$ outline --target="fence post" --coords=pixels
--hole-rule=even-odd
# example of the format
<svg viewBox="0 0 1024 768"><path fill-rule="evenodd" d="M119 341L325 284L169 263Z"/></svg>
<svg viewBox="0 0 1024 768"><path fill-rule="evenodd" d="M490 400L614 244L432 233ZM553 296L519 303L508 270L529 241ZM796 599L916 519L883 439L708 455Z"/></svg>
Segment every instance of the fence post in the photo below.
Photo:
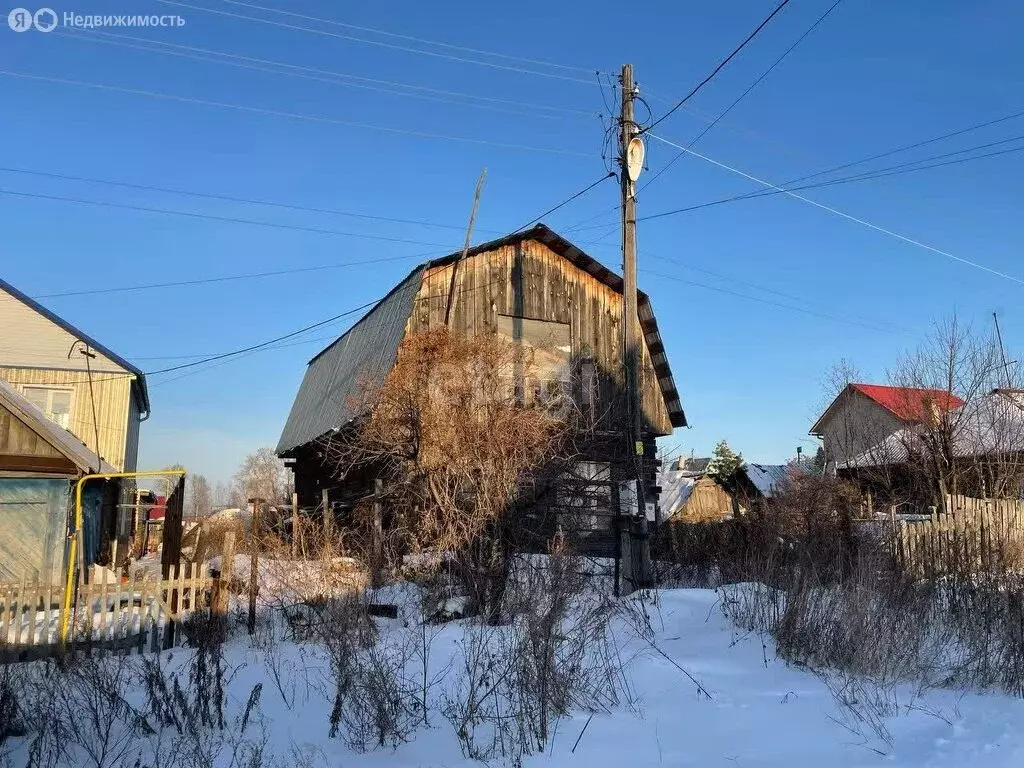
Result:
<svg viewBox="0 0 1024 768"><path fill-rule="evenodd" d="M249 597L248 620L248 632L251 636L255 633L256 615L256 603L258 591L259 565L259 557L260 519L261 503L260 499L254 499L252 504L253 508L252 521L250 561Z"/></svg>
<svg viewBox="0 0 1024 768"><path fill-rule="evenodd" d="M225 534L221 562L220 575L215 585L213 602L215 615L224 620L228 613L234 551L235 535L233 531L229 531Z"/></svg>

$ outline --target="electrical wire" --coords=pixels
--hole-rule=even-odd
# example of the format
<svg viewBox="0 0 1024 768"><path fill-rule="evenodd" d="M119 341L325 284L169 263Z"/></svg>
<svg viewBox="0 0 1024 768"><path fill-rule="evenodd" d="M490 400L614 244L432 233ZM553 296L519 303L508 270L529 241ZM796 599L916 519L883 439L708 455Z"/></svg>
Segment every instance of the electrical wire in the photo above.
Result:
<svg viewBox="0 0 1024 768"><path fill-rule="evenodd" d="M431 259L446 256L449 252L395 256L307 267L301 267L278 270L177 281L168 281L139 285L68 291L36 295L36 299L129 292L216 283L334 269L362 265L414 259ZM509 234L515 234L585 194L614 173L597 180L531 220L525 225ZM47 199L79 201L71 198L59 198L47 195ZM115 207L124 207L135 211L139 206L123 206L116 204L109 204ZM0 187L0 194L8 193ZM314 230L318 232L331 232L328 230ZM164 209L144 209L159 211Z"/></svg>
<svg viewBox="0 0 1024 768"><path fill-rule="evenodd" d="M545 217L558 210L582 196L606 180L615 176L615 172L610 172L605 175L546 211L535 217L511 233L515 234L524 230Z"/></svg>
<svg viewBox="0 0 1024 768"><path fill-rule="evenodd" d="M780 308L799 312L816 317L860 326L873 331L888 331L888 329L872 324L867 324L839 315L814 310L799 306L795 306L713 285L691 280L645 268L640 268L639 272L650 274L659 278L693 286Z"/></svg>
<svg viewBox="0 0 1024 768"><path fill-rule="evenodd" d="M407 260L421 260L438 257L443 254L431 253L378 258L357 261L252 273L221 276L217 277L144 284L140 285L69 291L35 295L33 299L53 298L130 292L188 286L193 286L243 280L329 270L357 266Z"/></svg>
<svg viewBox="0 0 1024 768"><path fill-rule="evenodd" d="M853 182L870 180L979 160L1022 151L1024 147L1016 147L988 153L945 161L920 165L929 161L964 153L991 146L1024 139L1024 135L1003 140L891 166L876 170L799 186L790 186L800 180L788 182L784 185L787 191L801 191ZM728 203L780 194L778 189L760 189L729 197L650 215L638 218L638 222L661 218ZM605 225L597 225L593 227L576 227L576 232Z"/></svg>
<svg viewBox="0 0 1024 768"><path fill-rule="evenodd" d="M837 0L791 45L750 85L703 129L687 146L692 147L724 118L785 59L841 4L842 0ZM641 186L639 191L642 191L648 187L677 161L686 155L681 151Z"/></svg>
<svg viewBox="0 0 1024 768"><path fill-rule="evenodd" d="M1024 117L1024 110L1005 116L973 125L934 137L867 156L863 158L836 166L795 179L788 183L798 183L822 175L830 174L834 172L906 151L918 148L923 146L1011 120Z"/></svg>
<svg viewBox="0 0 1024 768"><path fill-rule="evenodd" d="M470 137L431 133L414 129L407 129L383 126L366 123L249 106L144 90L128 88L101 83L46 76L9 70L0 70L0 75L66 85L73 85L133 95L138 95L185 103L191 103L221 108L234 109L249 113L267 115L320 123L367 129L379 132L438 139L551 154L559 154L590 158L593 154L555 148L545 148L513 143L499 142Z"/></svg>
<svg viewBox="0 0 1024 768"><path fill-rule="evenodd" d="M788 4L790 0L782 0L779 4L747 37L742 43L738 46L724 59L699 83L682 99L667 112L648 126L642 129L640 133L646 133L661 123L681 107L710 81L761 32L764 27Z"/></svg>
<svg viewBox="0 0 1024 768"><path fill-rule="evenodd" d="M155 0L162 4L202 11L218 15L246 20L282 28L361 43L463 63L473 64L501 70L550 78L565 81L593 85L591 80L571 76L533 70L447 54L373 40L326 30L296 25L273 20L179 2L175 0ZM308 20L331 24L330 20L313 17L303 17Z"/></svg>
<svg viewBox="0 0 1024 768"><path fill-rule="evenodd" d="M1 172L104 185L137 190L171 194L236 203L266 206L288 210L349 217L367 220L464 231L466 225L440 224L430 221L365 214L335 209L304 206L256 198L249 198L202 192L173 187L165 187L46 171L6 166L0 166ZM478 229L477 231L501 234L505 231Z"/></svg>
<svg viewBox="0 0 1024 768"><path fill-rule="evenodd" d="M375 299L358 307L340 313L322 321L308 325L298 330L274 338L270 340L229 352L219 354L196 361L145 372L147 376L171 372L192 367L257 350L323 326L366 309L378 303L381 299Z"/></svg>
<svg viewBox="0 0 1024 768"><path fill-rule="evenodd" d="M547 66L560 69L590 73L595 72L593 68L569 65L511 55L421 38L348 23L302 15L276 8L261 6L236 0L221 0L228 4L275 12L276 13L305 19L394 38L456 50L537 65Z"/></svg>
<svg viewBox="0 0 1024 768"><path fill-rule="evenodd" d="M0 194L27 198L31 198L129 210L141 212L165 214L204 220L225 222L313 233L317 234L357 238L388 242L444 247L445 244L419 240L336 230L249 219L183 211L122 203L118 203L36 193L0 188Z"/></svg>
<svg viewBox="0 0 1024 768"><path fill-rule="evenodd" d="M245 56L217 50L98 31L57 31L63 37L186 58L197 61L236 67L348 87L352 87L400 96L424 99L438 102L498 111L503 113L529 115L546 119L559 119L561 114L547 114L553 112L583 116L592 116L590 111L550 105L543 105L440 89L388 80L360 76L277 61ZM476 103L472 100L491 102L487 104Z"/></svg>
<svg viewBox="0 0 1024 768"><path fill-rule="evenodd" d="M808 302L805 298L780 291L776 289L741 279L689 262L645 251L646 257L676 265L726 281L730 284L743 286L799 303L805 306L813 306L813 302ZM889 323L881 323L870 318L858 316L848 313L842 316L829 312L829 317L865 327L888 332L893 331L909 334L915 333L911 329Z"/></svg>
<svg viewBox="0 0 1024 768"><path fill-rule="evenodd" d="M768 181L764 180L671 141L654 134L649 134L652 138L682 150L718 167L775 190L843 218L912 245L974 268L1023 285L1024 279L1008 274L974 261L967 259L888 229L796 193Z"/></svg>

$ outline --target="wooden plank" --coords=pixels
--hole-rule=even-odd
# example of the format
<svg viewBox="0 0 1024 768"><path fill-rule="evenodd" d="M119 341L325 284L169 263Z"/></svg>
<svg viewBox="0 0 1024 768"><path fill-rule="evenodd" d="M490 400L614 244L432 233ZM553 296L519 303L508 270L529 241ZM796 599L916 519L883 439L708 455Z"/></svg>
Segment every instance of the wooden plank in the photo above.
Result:
<svg viewBox="0 0 1024 768"><path fill-rule="evenodd" d="M107 578L105 573L101 573L101 582L99 586L99 597L98 601L100 609L98 636L101 642L106 639L108 624L108 587Z"/></svg>
<svg viewBox="0 0 1024 768"><path fill-rule="evenodd" d="M27 577L24 577L18 592L18 600L16 604L16 612L14 616L14 645L21 645L25 615L26 594L28 585Z"/></svg>
<svg viewBox="0 0 1024 768"><path fill-rule="evenodd" d="M29 607L29 612L27 618L27 629L26 642L29 644L37 644L37 616L40 600L40 586L36 578L31 585L31 593Z"/></svg>

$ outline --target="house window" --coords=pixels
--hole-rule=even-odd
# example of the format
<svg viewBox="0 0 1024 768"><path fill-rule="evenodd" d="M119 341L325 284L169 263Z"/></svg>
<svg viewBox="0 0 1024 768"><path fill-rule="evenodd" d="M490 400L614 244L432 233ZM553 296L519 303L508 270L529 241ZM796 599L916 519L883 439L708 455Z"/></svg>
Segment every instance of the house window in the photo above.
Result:
<svg viewBox="0 0 1024 768"><path fill-rule="evenodd" d="M564 474L559 485L558 502L561 509L560 522L564 529L580 531L610 530L613 515L612 510L611 468L608 462L581 461L575 464L570 471Z"/></svg>
<svg viewBox="0 0 1024 768"><path fill-rule="evenodd" d="M72 390L47 387L31 386L24 386L24 397L39 409L50 419L65 429L70 427L70 415L72 399Z"/></svg>
<svg viewBox="0 0 1024 768"><path fill-rule="evenodd" d="M571 382L571 360L572 350L570 325L527 318L499 315L497 319L498 332L528 349L530 353L528 377L544 382Z"/></svg>

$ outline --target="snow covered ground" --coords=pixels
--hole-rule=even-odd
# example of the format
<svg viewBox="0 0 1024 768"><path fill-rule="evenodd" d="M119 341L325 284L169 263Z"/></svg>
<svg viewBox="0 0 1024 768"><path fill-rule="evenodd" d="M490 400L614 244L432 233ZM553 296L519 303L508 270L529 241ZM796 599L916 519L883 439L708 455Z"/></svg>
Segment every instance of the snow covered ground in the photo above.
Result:
<svg viewBox="0 0 1024 768"><path fill-rule="evenodd" d="M998 768L1024 765L1024 701L1003 695L932 691L920 695L908 687L890 691L895 713L884 720L890 737L884 738L838 703L827 685L815 675L786 665L760 637L738 632L721 613L718 593L710 590L661 590L647 604L655 632L653 642L641 638L623 623L615 630L637 700L635 712L625 706L609 715L575 714L561 721L544 754L526 757L525 766L585 766L589 768L666 765L735 768L796 768L824 766L934 768ZM259 723L277 765L370 766L480 766L462 755L452 728L439 712L432 712L429 724L400 747L357 755L340 740L328 738L330 701L305 681L325 680L331 670L317 646L281 642L272 655L242 636L233 638L225 649L230 665L241 665L229 686L233 709L243 707L252 687L262 682ZM432 649L432 666L439 671L457 655L466 624L457 621L440 627ZM402 632L400 621L380 620L384 632ZM271 664L284 676L284 696L273 679ZM446 671L443 685L456 678L457 664ZM175 651L175 663L182 663L192 651ZM688 674L700 682L711 696L700 693ZM23 764L24 754L15 753L12 765Z"/></svg>

